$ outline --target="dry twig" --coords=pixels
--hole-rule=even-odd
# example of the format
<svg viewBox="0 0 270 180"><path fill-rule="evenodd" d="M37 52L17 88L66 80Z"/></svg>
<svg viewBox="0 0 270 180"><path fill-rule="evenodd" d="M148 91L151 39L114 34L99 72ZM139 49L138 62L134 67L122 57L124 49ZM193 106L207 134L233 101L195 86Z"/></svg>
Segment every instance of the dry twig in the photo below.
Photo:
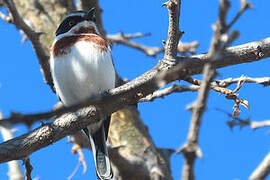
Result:
<svg viewBox="0 0 270 180"><path fill-rule="evenodd" d="M151 33L142 34L144 33L126 34L120 32L120 33L113 35L108 35L106 36L108 40L109 40L113 43L118 44L122 44L139 50L143 52L148 56L150 56L154 57L158 54L163 52L166 50L162 47L152 47L139 44L132 41L130 39L143 37L151 35L149 34ZM189 43L179 43L178 46L177 51L182 54L186 54L188 53L195 54L199 45L200 44L196 41Z"/></svg>
<svg viewBox="0 0 270 180"><path fill-rule="evenodd" d="M213 85L213 83L210 84L210 88L220 93L225 94L225 97L228 99L233 100L235 101L234 108L233 116L236 117L240 114L240 109L239 105L243 105L245 108L249 109L249 102L246 100L245 100L238 98L239 94L236 94L241 88L243 85L245 81L245 77L243 76L242 75L239 79L239 80L237 83L237 87L233 90L228 89L223 87L220 87L216 85ZM191 83L199 86L203 83L200 80L192 78L193 77L188 77L184 80Z"/></svg>
<svg viewBox="0 0 270 180"><path fill-rule="evenodd" d="M201 84L201 81L196 79L190 79L187 81L192 80L191 84L196 84L194 85L184 85L174 84L171 86L167 88L160 90L156 91L152 94L149 95L144 98L140 99L140 102L146 102L153 101L157 98L163 98L173 93L192 92L198 91L200 87L199 84ZM270 86L270 77L254 78L248 77L246 76L242 77L238 78L230 78L222 80L215 80L212 82L210 87L215 87L216 91L225 94L225 95L230 93L234 91L227 89L223 89L233 84L237 83L240 81L244 80L245 83L251 83L260 84L264 86Z"/></svg>
<svg viewBox="0 0 270 180"><path fill-rule="evenodd" d="M199 90L199 86L193 85L189 86L185 85L173 84L173 85L167 88L160 90L154 92L154 93L147 96L141 99L140 98L140 102L146 102L153 101L157 98L164 98L166 96L176 92L178 93L190 91L197 91Z"/></svg>
<svg viewBox="0 0 270 180"><path fill-rule="evenodd" d="M151 47L139 44L129 40L132 38L144 37L150 34L143 34L139 33L135 34L128 34L118 33L120 34L112 35L107 35L107 38L114 43L118 44L122 44L136 49L140 50L146 54L146 55L151 56L155 56L159 53L163 52L164 50L164 48L156 47Z"/></svg>

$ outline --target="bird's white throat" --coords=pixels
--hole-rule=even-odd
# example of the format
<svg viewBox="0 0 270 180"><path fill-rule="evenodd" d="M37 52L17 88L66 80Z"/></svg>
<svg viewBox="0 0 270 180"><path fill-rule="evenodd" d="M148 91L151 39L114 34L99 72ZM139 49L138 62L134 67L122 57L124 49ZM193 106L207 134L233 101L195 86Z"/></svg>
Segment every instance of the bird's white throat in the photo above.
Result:
<svg viewBox="0 0 270 180"><path fill-rule="evenodd" d="M55 87L58 95L66 106L76 104L92 96L103 92L107 90L115 87L115 72L111 56L110 48L105 47L107 48L100 50L99 46L93 42L79 41L70 47L70 52L62 56L55 57L51 54L50 64Z"/></svg>

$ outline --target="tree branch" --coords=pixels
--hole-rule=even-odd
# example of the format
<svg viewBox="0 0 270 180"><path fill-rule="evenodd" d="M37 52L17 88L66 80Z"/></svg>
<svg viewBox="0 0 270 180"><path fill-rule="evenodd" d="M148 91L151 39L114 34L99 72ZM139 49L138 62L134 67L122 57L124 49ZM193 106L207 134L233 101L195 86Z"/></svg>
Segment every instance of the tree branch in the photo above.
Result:
<svg viewBox="0 0 270 180"><path fill-rule="evenodd" d="M52 79L50 71L49 62L49 58L43 48L39 40L39 38L41 34L36 32L31 29L31 27L26 24L19 14L17 10L13 1L14 0L3 0L3 3L6 7L12 16L12 21L18 29L22 29L32 43L33 47L38 58L40 64L43 70L43 73L45 81L51 88L54 92L54 88Z"/></svg>
<svg viewBox="0 0 270 180"><path fill-rule="evenodd" d="M270 171L270 152L269 152L264 159L258 166L251 175L250 174L249 180L262 180L267 179L265 178L269 175Z"/></svg>
<svg viewBox="0 0 270 180"><path fill-rule="evenodd" d="M49 48L52 42L55 37L54 34L56 26L58 25L68 12L74 10L74 0L64 0L54 1L46 0L38 1L43 8L48 14L50 18L55 23L48 22L47 15L39 11L31 1L26 1L22 4L20 0L14 0L20 14L26 23L27 22L34 29L38 32L47 32L42 34L40 40L39 40L42 45L45 52L49 55ZM142 144L148 141L148 142L152 141L151 136L144 136L147 135L146 129L137 129L137 121L141 121L139 116L136 120L128 118L130 117L125 115L125 119L121 119L121 123L126 124L122 129L129 128L129 129L133 128L132 132L130 132L134 140L136 139L137 144L130 145L130 140L126 149L130 150L134 153L137 153L138 147L137 145L138 143ZM98 0L89 1L85 0L82 0L82 5L80 8L78 5L78 9L88 10L94 6L96 9L96 16L97 24L101 33L105 36L105 32L102 25L101 12L102 11L98 4ZM142 168L145 172L145 176L140 179L144 179L155 172L152 168L158 167L154 166L151 168L146 166L146 164L151 164L153 159L159 159L156 161L157 165L161 162L163 163L163 154L157 153L150 158L144 157L144 154L137 154L136 158L140 157L145 159L141 163ZM171 177L170 172L170 165L166 163L161 165L166 168L161 168L159 173L166 175L167 180ZM128 136L121 137L121 141L124 141L130 137ZM157 149L153 143L151 152ZM130 168L133 169L132 173L138 173L134 170L136 166ZM113 132L118 133L114 128L110 128ZM117 112L123 113L122 109ZM130 179L131 175L132 174L128 174L130 177L125 179ZM30 124L33 122L26 121ZM129 114L134 110L130 110ZM133 137L136 133L136 138ZM118 170L122 171L121 169Z"/></svg>
<svg viewBox="0 0 270 180"><path fill-rule="evenodd" d="M131 35L132 34L128 34L118 33L120 34L112 35L107 35L107 38L114 43L121 44L137 49L143 52L148 56L155 56L159 53L163 52L164 50L164 48L158 47L151 47L142 45L129 40L129 39L134 38L146 36L147 35L139 33L135 34Z"/></svg>
<svg viewBox="0 0 270 180"><path fill-rule="evenodd" d="M192 75L200 73L206 60L210 59L208 55L202 55L187 57L178 57L182 61L175 67L168 71L166 67L161 63L154 68L132 81L110 91L111 96L104 97L102 100L97 100L92 103L95 107L84 108L77 111L78 116L66 112L74 111L81 107L73 107L40 114L26 115L22 115L18 117L11 117L2 121L13 123L18 123L32 121L36 121L43 118L50 118L54 116L60 116L54 121L16 138L0 144L0 163L6 162L15 159L20 159L34 152L55 142L68 135L73 134L83 128L98 121L101 115L99 114L108 115L115 111L124 107L129 104L133 104L137 102L145 96L152 93L160 87L161 78L163 85L178 79L184 78L188 75ZM223 58L215 61L215 67L219 68L247 62L257 61L263 58L270 57L270 38L268 38L263 40L250 43L239 46L228 48L224 54ZM260 44L260 52L264 52L264 56L257 56L258 49L257 48ZM24 140L28 138L28 142Z"/></svg>
<svg viewBox="0 0 270 180"><path fill-rule="evenodd" d="M192 116L190 124L190 128L188 133L187 142L178 152L183 153L184 157L184 166L182 172L182 180L195 180L194 170L194 166L196 158L202 156L202 153L199 147L199 133L201 125L202 117L205 110L207 100L210 88L211 83L215 76L216 75L214 62L218 61L218 60L223 58L223 52L227 45L232 42L235 36L233 35L222 47L222 42L221 40L223 35L227 33L228 29L226 29L226 18L228 10L230 5L228 0L220 0L219 7L219 12L218 19L214 28L214 34L211 43L209 53L209 61L206 62L203 69L204 75L202 83L201 82L197 100L195 102L190 108L192 111Z"/></svg>
<svg viewBox="0 0 270 180"><path fill-rule="evenodd" d="M167 84L177 79L181 79L180 77L184 78L188 75L200 74L202 71L204 63L210 60L208 54L203 54L187 57L177 57L179 64L169 71L167 71L167 68L160 64L134 80L122 86L110 91L115 93L119 92L119 96L123 99L125 93L132 93L139 99L144 98L136 95L135 91L142 91L144 95L148 95L145 89L144 91L144 86L151 89L149 94L153 93L156 87L150 87L148 83L153 81L159 70L160 76L164 70L163 83ZM222 58L217 60L213 63L216 68L220 68L243 63L247 63L261 60L265 58L270 57L270 38L266 39L249 43L238 46L227 48L223 53ZM3 120L0 124L5 122L6 120L12 124L24 123L25 124L31 124L42 119L48 119L54 116L63 114L71 111L75 111L81 107L85 106L85 104L81 104L83 105L63 109L63 108L55 111L43 113L25 115L17 114L11 115L11 117ZM96 101L101 98L97 97ZM259 54L263 54L263 56L259 56ZM111 99L115 99L112 95ZM85 103L88 105L90 103Z"/></svg>
<svg viewBox="0 0 270 180"><path fill-rule="evenodd" d="M179 29L179 23L181 4L181 0L168 0L167 2L163 4L163 6L167 6L169 14L169 19L168 38L165 47L165 54L164 59L169 62L172 63L174 63L177 55L177 49L180 37L181 37L182 33Z"/></svg>
<svg viewBox="0 0 270 180"><path fill-rule="evenodd" d="M149 95L144 98L140 99L140 102L149 102L153 101L157 98L163 98L173 93L192 92L198 91L200 87L198 84L194 85L185 85L173 84L173 85L167 88L160 90L156 91L152 94ZM211 84L211 86L220 87L224 88L229 86L232 84L238 83L241 80L245 81L245 83L251 83L260 84L264 86L270 86L270 77L255 78L247 77L241 77L239 78L230 78L222 80L214 80Z"/></svg>
<svg viewBox="0 0 270 180"><path fill-rule="evenodd" d="M160 90L156 91L152 94L148 95L144 98L140 99L140 102L146 102L153 101L157 98L164 98L166 96L176 92L178 93L190 91L197 91L199 90L199 86L193 85L189 86L185 85L173 84L173 85L167 88Z"/></svg>
<svg viewBox="0 0 270 180"><path fill-rule="evenodd" d="M218 86L222 87L226 87L231 85L232 84L239 82L239 80L244 80L246 84L247 83L253 83L260 84L264 86L270 86L270 77L255 78L247 77L240 77L238 78L230 78L222 80L215 80L214 83L215 84Z"/></svg>
<svg viewBox="0 0 270 180"><path fill-rule="evenodd" d="M112 35L108 35L105 37L113 43L117 44L121 44L129 47L134 48L141 51L147 55L147 56L151 56L154 57L158 54L163 52L166 50L162 47L153 47L147 46L131 41L130 39L143 37L151 35L149 34L151 33L142 34L144 33L126 34L125 34L121 32L120 33ZM179 43L178 46L177 51L182 54L191 53L191 54L195 54L199 45L200 44L196 41L189 43Z"/></svg>

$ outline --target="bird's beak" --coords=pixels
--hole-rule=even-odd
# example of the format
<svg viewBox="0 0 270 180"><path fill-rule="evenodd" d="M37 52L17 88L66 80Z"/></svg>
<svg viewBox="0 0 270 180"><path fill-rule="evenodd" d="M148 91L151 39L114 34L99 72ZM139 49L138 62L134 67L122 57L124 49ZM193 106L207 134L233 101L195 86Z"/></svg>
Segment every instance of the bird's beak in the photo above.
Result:
<svg viewBox="0 0 270 180"><path fill-rule="evenodd" d="M90 21L94 21L95 23L95 8L91 8L84 17L86 19L84 20Z"/></svg>

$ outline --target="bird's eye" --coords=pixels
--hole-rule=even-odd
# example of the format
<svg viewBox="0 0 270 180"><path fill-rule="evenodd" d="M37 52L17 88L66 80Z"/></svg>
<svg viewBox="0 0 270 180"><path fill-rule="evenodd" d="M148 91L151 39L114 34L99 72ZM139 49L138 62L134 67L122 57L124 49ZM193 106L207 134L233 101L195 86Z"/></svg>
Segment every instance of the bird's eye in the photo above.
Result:
<svg viewBox="0 0 270 180"><path fill-rule="evenodd" d="M75 23L76 22L72 20L70 21L69 22L69 26L73 26Z"/></svg>

